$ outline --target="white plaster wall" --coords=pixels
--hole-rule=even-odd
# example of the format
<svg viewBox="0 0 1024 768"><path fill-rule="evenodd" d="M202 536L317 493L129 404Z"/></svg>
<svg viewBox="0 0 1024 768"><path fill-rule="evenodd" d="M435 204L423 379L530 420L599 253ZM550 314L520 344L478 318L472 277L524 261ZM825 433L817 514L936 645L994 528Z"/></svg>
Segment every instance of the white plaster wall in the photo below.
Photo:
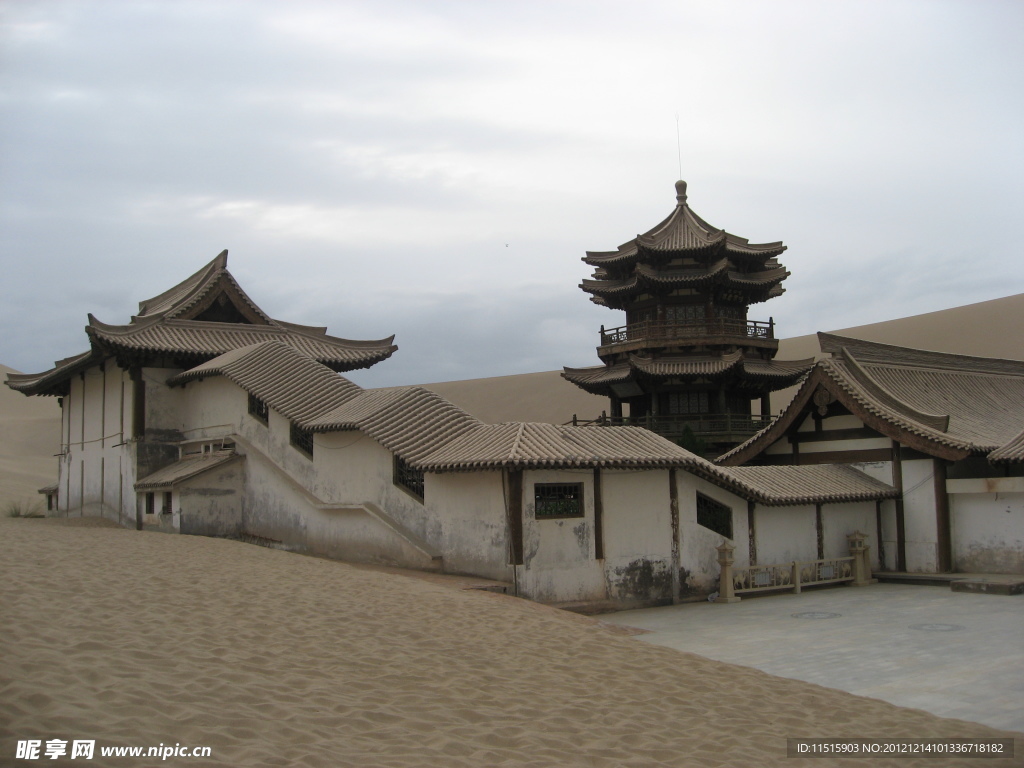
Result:
<svg viewBox="0 0 1024 768"><path fill-rule="evenodd" d="M845 557L850 556L847 535L859 531L867 536L866 543L872 548L872 563L874 561L876 530L875 502L851 502L836 504L825 504L822 509L823 553L826 558Z"/></svg>
<svg viewBox="0 0 1024 768"><path fill-rule="evenodd" d="M1001 573L1024 574L1024 492L1015 491L998 493L958 493L950 495L950 506L953 564L953 570L968 573Z"/></svg>
<svg viewBox="0 0 1024 768"><path fill-rule="evenodd" d="M817 559L817 537L815 504L794 506L772 507L758 505L755 509L755 523L757 547L757 559L759 565L783 564L795 561L808 561Z"/></svg>
<svg viewBox="0 0 1024 768"><path fill-rule="evenodd" d="M523 520L524 564L519 569L518 584L520 593L535 600L554 602L597 600L605 599L606 593L602 563L594 558L593 474L591 470L531 470L523 472ZM552 520L536 519L534 483L584 483L584 517Z"/></svg>
<svg viewBox="0 0 1024 768"><path fill-rule="evenodd" d="M126 447L122 419L124 408L123 383L127 375L111 358L102 365L93 366L69 381L69 394L63 398L62 417L62 457L59 463L59 505L56 514L67 516L102 516L124 524L135 524L135 491L125 494L125 474L133 482L130 448Z"/></svg>
<svg viewBox="0 0 1024 768"><path fill-rule="evenodd" d="M880 449L886 450L891 448L891 440L882 436L874 438L868 438L804 442L800 443L800 455L838 451L875 450Z"/></svg>
<svg viewBox="0 0 1024 768"><path fill-rule="evenodd" d="M668 470L618 470L602 472L605 569L608 597L614 600L668 600L673 598L671 502Z"/></svg>
<svg viewBox="0 0 1024 768"><path fill-rule="evenodd" d="M908 572L934 573L937 569L937 532L934 485L934 468L932 459L902 461L906 542L906 564Z"/></svg>
<svg viewBox="0 0 1024 768"><path fill-rule="evenodd" d="M447 572L472 574L507 582L515 580L511 563L503 480L501 471L485 472L427 473L425 477L425 499L430 518L440 523L440 534L438 540L431 539L440 549L444 559L444 567Z"/></svg>
<svg viewBox="0 0 1024 768"><path fill-rule="evenodd" d="M877 541L872 562L873 568L877 562L882 570L895 571L897 566L896 504L896 500L884 500L881 505L882 535L881 547L879 551Z"/></svg>
<svg viewBox="0 0 1024 768"><path fill-rule="evenodd" d="M697 523L696 496L697 491L732 509L733 539L728 540L735 546L735 565L740 567L749 565L749 543L746 500L728 491L680 470L677 474L679 486L680 522L680 550L681 568L688 572L686 583L694 594L710 593L718 589L720 571L717 548L723 542L723 536Z"/></svg>
<svg viewBox="0 0 1024 768"><path fill-rule="evenodd" d="M242 420L248 416L248 394L225 377L217 376L199 381L191 382L178 390L178 419L175 425L185 440L196 440L219 437L240 431Z"/></svg>

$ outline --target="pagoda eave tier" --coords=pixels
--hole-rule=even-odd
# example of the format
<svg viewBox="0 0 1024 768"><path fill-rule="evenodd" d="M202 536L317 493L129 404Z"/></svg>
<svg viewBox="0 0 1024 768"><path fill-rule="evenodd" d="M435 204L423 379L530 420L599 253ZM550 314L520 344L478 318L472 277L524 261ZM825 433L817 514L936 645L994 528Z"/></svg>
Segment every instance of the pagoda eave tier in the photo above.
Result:
<svg viewBox="0 0 1024 768"><path fill-rule="evenodd" d="M640 262L663 259L666 255L699 256L709 253L720 253L742 260L764 260L780 254L787 249L781 241L755 244L743 238L712 226L690 209L686 202L686 194L677 195L677 207L667 218L650 230L623 244L614 252L588 252L583 261L594 266L626 266Z"/></svg>
<svg viewBox="0 0 1024 768"><path fill-rule="evenodd" d="M611 365L582 368L563 368L562 377L593 394L607 396L613 394L612 387L630 380L660 384L673 382L692 383L701 379L713 382L729 381L732 386L747 389L756 394L768 389L773 391L794 384L814 366L814 360L780 361L746 358L738 352L719 357L697 358L693 357L653 358L634 355Z"/></svg>
<svg viewBox="0 0 1024 768"><path fill-rule="evenodd" d="M791 274L781 265L764 271L745 273L730 269L727 261L723 260L707 270L659 270L640 264L632 276L622 279L596 279L584 280L578 285L582 290L599 299L626 301L641 294L665 294L674 290L687 288L701 291L722 290L737 290L752 303L757 303L782 293L781 283Z"/></svg>
<svg viewBox="0 0 1024 768"><path fill-rule="evenodd" d="M282 341L335 370L342 371L364 368L389 357L398 348L392 344L394 337L370 341L356 341L329 336L319 328L276 323L264 325L156 318L122 326L105 324L90 316L90 325L85 328L94 347L106 350L113 354L138 358L150 355L182 356L191 359L200 358L209 359L234 349L270 340Z"/></svg>

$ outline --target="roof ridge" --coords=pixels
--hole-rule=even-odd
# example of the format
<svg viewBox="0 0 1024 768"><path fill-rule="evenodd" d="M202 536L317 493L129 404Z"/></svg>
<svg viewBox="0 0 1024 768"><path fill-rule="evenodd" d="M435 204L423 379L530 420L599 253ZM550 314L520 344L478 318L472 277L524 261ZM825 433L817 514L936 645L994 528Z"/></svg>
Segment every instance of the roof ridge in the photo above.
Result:
<svg viewBox="0 0 1024 768"><path fill-rule="evenodd" d="M516 457L519 450L526 425L526 422L520 422L516 437L509 455L510 460L514 460Z"/></svg>

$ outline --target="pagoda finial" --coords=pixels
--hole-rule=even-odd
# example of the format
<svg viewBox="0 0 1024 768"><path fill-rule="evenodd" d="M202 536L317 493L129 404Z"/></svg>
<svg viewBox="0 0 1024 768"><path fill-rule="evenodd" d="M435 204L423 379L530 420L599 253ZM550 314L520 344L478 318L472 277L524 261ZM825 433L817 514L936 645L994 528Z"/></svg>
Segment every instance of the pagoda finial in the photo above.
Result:
<svg viewBox="0 0 1024 768"><path fill-rule="evenodd" d="M682 180L678 180L675 184L677 200L678 204L685 204L687 199L686 189L687 191L687 183Z"/></svg>

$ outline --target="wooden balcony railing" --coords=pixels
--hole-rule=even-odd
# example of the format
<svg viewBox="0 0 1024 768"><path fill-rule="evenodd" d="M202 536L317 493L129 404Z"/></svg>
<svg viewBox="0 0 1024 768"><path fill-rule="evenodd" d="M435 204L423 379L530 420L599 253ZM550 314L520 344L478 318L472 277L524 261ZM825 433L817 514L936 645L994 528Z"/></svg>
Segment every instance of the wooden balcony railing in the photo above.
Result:
<svg viewBox="0 0 1024 768"><path fill-rule="evenodd" d="M774 340L774 321L770 318L769 322L726 320L711 320L684 322L656 321L637 322L616 328L606 329L602 326L600 332L602 346L645 340L658 341L696 338L712 336L724 336L753 339Z"/></svg>
<svg viewBox="0 0 1024 768"><path fill-rule="evenodd" d="M570 423L576 426L641 426L670 439L682 437L687 430L696 437L723 440L734 440L739 441L753 435L771 424L776 417L747 414L685 414L633 417L615 417L602 414L599 418L588 421L578 420L575 415Z"/></svg>

